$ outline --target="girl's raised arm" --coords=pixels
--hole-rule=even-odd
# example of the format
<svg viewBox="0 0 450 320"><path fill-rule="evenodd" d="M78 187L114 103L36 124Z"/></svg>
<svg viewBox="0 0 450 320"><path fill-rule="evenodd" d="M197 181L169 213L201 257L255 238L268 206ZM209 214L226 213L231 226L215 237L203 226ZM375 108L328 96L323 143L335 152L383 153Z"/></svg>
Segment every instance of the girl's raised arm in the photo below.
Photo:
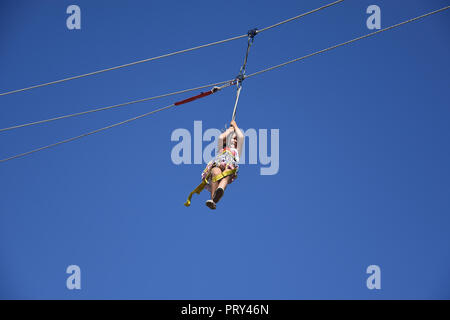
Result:
<svg viewBox="0 0 450 320"><path fill-rule="evenodd" d="M233 127L237 137L237 148L239 155L240 157L242 153L242 148L244 140L244 136L242 132L234 120L230 122L231 127Z"/></svg>

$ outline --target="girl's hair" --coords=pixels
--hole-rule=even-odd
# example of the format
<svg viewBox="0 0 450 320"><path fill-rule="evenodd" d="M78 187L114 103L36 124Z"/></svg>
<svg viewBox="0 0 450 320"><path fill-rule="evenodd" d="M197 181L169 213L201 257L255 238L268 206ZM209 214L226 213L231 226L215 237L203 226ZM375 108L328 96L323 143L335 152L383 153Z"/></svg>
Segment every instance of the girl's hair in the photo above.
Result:
<svg viewBox="0 0 450 320"><path fill-rule="evenodd" d="M221 133L225 133L228 128L227 129L226 123L223 129L221 129ZM223 143L222 148L223 150L226 146L226 144L227 138L225 138Z"/></svg>
<svg viewBox="0 0 450 320"><path fill-rule="evenodd" d="M227 141L228 137L227 136L224 140L224 142L222 146L222 148L228 147L227 146ZM225 126L222 130L221 128L221 133L227 132L225 131L228 129L226 125ZM230 133L232 134L236 134L235 131L234 133Z"/></svg>

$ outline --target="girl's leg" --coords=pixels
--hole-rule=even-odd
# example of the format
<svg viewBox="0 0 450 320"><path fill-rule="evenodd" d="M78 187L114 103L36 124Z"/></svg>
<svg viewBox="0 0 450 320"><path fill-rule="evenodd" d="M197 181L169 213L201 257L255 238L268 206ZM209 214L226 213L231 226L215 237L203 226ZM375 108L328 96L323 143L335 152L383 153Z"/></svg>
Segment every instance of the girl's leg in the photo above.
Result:
<svg viewBox="0 0 450 320"><path fill-rule="evenodd" d="M213 199L213 196L218 186L220 181L212 182L212 179L211 181L211 199ZM222 171L221 169L217 167L213 167L211 170L211 177L213 177L221 173L222 173Z"/></svg>
<svg viewBox="0 0 450 320"><path fill-rule="evenodd" d="M225 177L220 180L217 188L215 194L213 194L213 198L212 200L216 203L218 203L220 199L221 199L223 195L230 178L230 176L226 176L228 177Z"/></svg>
<svg viewBox="0 0 450 320"><path fill-rule="evenodd" d="M230 176L226 176L228 177L225 177L219 181L219 183L218 187L220 187L224 190L225 190L231 177Z"/></svg>

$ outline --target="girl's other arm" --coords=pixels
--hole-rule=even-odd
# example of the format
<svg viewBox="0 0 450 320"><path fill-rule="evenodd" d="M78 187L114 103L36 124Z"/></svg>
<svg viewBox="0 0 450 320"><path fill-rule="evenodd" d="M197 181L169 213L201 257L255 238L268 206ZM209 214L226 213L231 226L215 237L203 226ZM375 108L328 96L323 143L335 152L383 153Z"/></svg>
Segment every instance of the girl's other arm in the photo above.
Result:
<svg viewBox="0 0 450 320"><path fill-rule="evenodd" d="M234 128L233 127L229 127L226 131L220 134L218 141L218 151L222 150L224 145L225 143L226 145L226 140L229 134L233 132L234 130Z"/></svg>

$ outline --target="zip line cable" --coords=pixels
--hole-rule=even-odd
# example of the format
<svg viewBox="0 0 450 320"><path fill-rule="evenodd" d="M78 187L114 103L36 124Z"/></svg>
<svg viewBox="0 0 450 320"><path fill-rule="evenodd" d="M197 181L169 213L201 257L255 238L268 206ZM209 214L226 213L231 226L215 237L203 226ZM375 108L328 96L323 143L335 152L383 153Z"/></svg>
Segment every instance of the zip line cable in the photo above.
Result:
<svg viewBox="0 0 450 320"><path fill-rule="evenodd" d="M68 81L86 77L106 72L128 67L139 64L164 58L208 47L228 42L247 37L247 33L243 35L237 36L222 40L181 50L166 54L132 62L121 65L103 69L92 72L69 77L58 80L31 86L19 89L8 91L0 94L0 96L3 96L42 87L56 84ZM286 23L303 17L316 12L334 5L344 1L345 0L339 0L310 11L291 18L260 30L257 33L262 32Z"/></svg>
<svg viewBox="0 0 450 320"><path fill-rule="evenodd" d="M38 121L17 125L0 129L0 132L2 132L25 127L54 121L68 118L92 113L111 109L130 105L138 103L157 99L170 96L188 92L203 89L203 88L216 86L233 81L234 80L224 81L220 82L189 89L174 92L156 96L131 101L119 104L109 106L85 111L56 117Z"/></svg>
<svg viewBox="0 0 450 320"><path fill-rule="evenodd" d="M24 156L46 149L65 143L87 136L127 123L170 108L180 104L186 103L210 94L216 92L219 88L214 88L209 92L200 94L200 95L178 102L162 108L154 110L124 121L120 122L74 137L49 145L0 160L0 163ZM261 74L300 60L328 51L369 37L398 27L406 24L438 13L446 10L450 8L450 6L442 8L417 17L408 20L397 24L368 34L322 50L316 52L296 59L291 60L286 62L254 73L246 76L246 78ZM224 87L234 84L234 82L231 82L223 86Z"/></svg>
<svg viewBox="0 0 450 320"><path fill-rule="evenodd" d="M220 90L233 84L233 81L220 87L215 87L209 91L204 93L203 92L196 96L180 101L176 102L164 107L157 109L123 121L112 124L108 126L104 127L73 137L45 146L26 152L15 155L5 159L1 159L0 162L4 162L28 155L40 151L47 149L66 143L88 136L113 128L139 119L164 110L187 103L214 93Z"/></svg>
<svg viewBox="0 0 450 320"><path fill-rule="evenodd" d="M40 151L66 143L88 136L108 129L139 119L154 113L168 109L175 106L175 103L167 106L132 118L98 129L70 138L39 148L23 153L19 154L0 160L0 162L4 162L28 155Z"/></svg>
<svg viewBox="0 0 450 320"><path fill-rule="evenodd" d="M337 4L344 1L345 0L339 0L334 2L333 2L318 8L302 14L296 16L286 20L280 22L265 28L261 29L258 30L258 33L268 30L272 28L277 27L281 25L292 21L303 17L329 7Z"/></svg>
<svg viewBox="0 0 450 320"><path fill-rule="evenodd" d="M203 48L239 39L248 36L246 35L242 35L223 40L202 45L191 48L178 51L154 57L133 62L117 66L96 71L66 78L46 83L44 83L24 88L10 91L4 93L0 93L0 96L2 96L25 91L41 87L47 86L64 82L85 77L123 68L163 58Z"/></svg>
<svg viewBox="0 0 450 320"><path fill-rule="evenodd" d="M352 43L375 35L384 32L398 27L417 20L427 17L432 15L446 10L450 8L450 6L448 6L428 13L408 20L385 28L351 40L338 44L316 52L307 55L299 58L294 59L278 65L273 66L248 75L244 78L247 78L267 72L281 67L289 64L295 62L326 52Z"/></svg>

